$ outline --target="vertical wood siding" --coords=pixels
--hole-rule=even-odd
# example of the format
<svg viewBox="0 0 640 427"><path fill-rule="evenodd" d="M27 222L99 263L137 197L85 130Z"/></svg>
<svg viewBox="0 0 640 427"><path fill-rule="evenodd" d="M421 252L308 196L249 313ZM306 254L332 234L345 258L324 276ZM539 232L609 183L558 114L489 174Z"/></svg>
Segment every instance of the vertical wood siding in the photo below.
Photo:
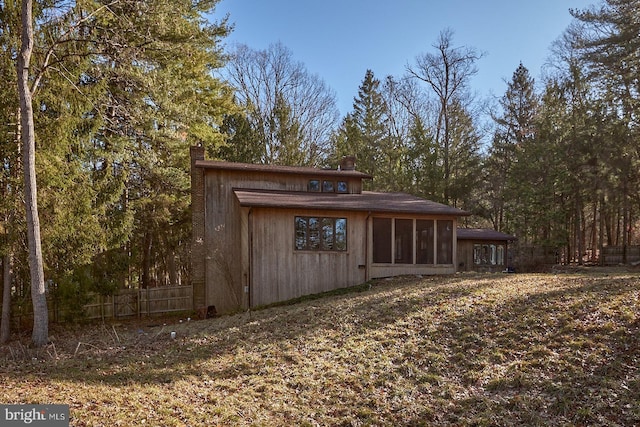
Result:
<svg viewBox="0 0 640 427"><path fill-rule="evenodd" d="M358 265L365 265L365 223L366 213L314 211L310 210L302 211L275 209L254 208L252 214L253 246L251 250L252 273L251 282L251 306L258 306L363 283L365 279L365 270ZM299 251L294 249L294 216L310 216L347 218L347 251Z"/></svg>
<svg viewBox="0 0 640 427"><path fill-rule="evenodd" d="M253 230L253 238L263 239L265 243L260 252L248 252L250 233L248 219L254 213L240 207L233 192L233 188L245 188L267 190L296 191L307 191L308 180L315 177L250 171L222 170L206 170L204 171L205 191L205 262L206 306L214 305L219 313L231 312L250 306L249 295L244 288L249 285L250 275L260 278L260 271L253 271L249 269L250 258L261 260L262 253L267 251L271 258L270 262L276 265L282 265L282 269L275 277L279 286L268 289L267 293L274 290L285 298L289 295L299 296L295 282L299 275L290 271L295 266L290 259L280 260L281 256L286 256L285 251L293 251L293 220L291 215L285 215L290 221L280 218L279 221L288 223L288 228L281 227L279 234L274 232L268 223L264 230ZM360 179L348 178L350 192L359 192L361 188ZM339 279L338 283L354 284L353 273L345 280ZM313 262L309 261L309 268L316 268L319 261ZM331 257L323 257L321 261L330 265ZM315 289L315 285L310 284L308 289ZM284 300L280 297L269 302ZM283 211L272 216L282 215Z"/></svg>

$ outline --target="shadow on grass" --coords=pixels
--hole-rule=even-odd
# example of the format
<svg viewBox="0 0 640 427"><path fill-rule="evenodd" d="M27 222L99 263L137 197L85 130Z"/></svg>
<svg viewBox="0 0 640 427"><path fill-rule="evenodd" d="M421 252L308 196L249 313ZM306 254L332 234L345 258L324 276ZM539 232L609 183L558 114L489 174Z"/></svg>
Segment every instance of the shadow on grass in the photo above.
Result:
<svg viewBox="0 0 640 427"><path fill-rule="evenodd" d="M154 330L140 339L124 338L115 351L105 355L96 350L41 366L38 373L55 380L123 386L131 384L162 385L185 379L216 384L241 377L262 378L265 363L295 366L306 361L295 352L308 339L325 334L327 348L312 348L313 353L340 352L344 343L351 339L380 340L379 351L385 352L387 343L400 348L394 355L391 368L374 379L356 378L355 388L366 389L401 379L409 384L420 400L436 390L439 398L415 406L417 413L393 423L403 425L455 424L460 425L607 425L631 425L640 423L640 408L636 399L640 394L640 327L638 319L640 285L638 279L607 277L564 277L560 286L526 286L514 291L510 282L518 276L486 275L457 275L449 277L405 278L372 282L372 287L357 288L358 292L301 301L294 305L274 307L250 313L178 325L160 331ZM5 372L17 380L32 372L27 369L20 372ZM540 281L554 281L553 275L540 275L533 278ZM170 328L177 330L178 340L167 339ZM397 325L407 323L406 335Z"/></svg>
<svg viewBox="0 0 640 427"><path fill-rule="evenodd" d="M428 306L442 305L491 285L491 280L483 279L474 284L458 288L454 285L469 278L456 276L419 278L414 276L391 279L383 279L322 298L312 296L292 305L284 304L252 312L167 327L159 334L154 330L143 336L119 336L117 342L113 339L107 351L101 351L105 344L97 346L89 342L78 342L78 348L86 351L60 361L25 367L15 374L22 377L26 372L41 370L40 374L56 380L103 383L115 386L134 383L147 384L166 384L186 377L207 375L211 379L225 379L258 373L258 365L241 362L224 369L203 371L201 364L213 358L229 356L241 351L249 351L275 345L285 347L296 339L314 335L318 330L328 330L339 334L348 330L359 333L381 328L398 320L399 316L407 316ZM168 339L170 329L177 330L178 340Z"/></svg>
<svg viewBox="0 0 640 427"><path fill-rule="evenodd" d="M465 388L483 390L455 404L446 417L448 422L476 425L490 424L545 425L637 425L640 421L640 317L640 280L603 276L576 279L574 285L558 290L525 293L498 304L481 305L461 315L450 317L436 333L447 337L445 345L452 355L449 360ZM548 280L551 276L540 276L540 280Z"/></svg>

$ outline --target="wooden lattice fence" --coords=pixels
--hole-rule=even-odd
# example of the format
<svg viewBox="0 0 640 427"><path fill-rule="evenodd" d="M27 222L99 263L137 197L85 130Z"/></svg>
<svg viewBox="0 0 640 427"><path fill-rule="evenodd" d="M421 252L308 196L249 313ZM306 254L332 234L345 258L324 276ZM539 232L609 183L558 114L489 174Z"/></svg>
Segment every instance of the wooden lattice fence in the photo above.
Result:
<svg viewBox="0 0 640 427"><path fill-rule="evenodd" d="M609 266L621 264L625 263L632 264L640 262L640 245L631 245L626 247L626 262L625 259L625 246L606 246L602 247L600 260L602 265Z"/></svg>
<svg viewBox="0 0 640 427"><path fill-rule="evenodd" d="M193 286L173 286L171 287L163 287L143 289L121 289L111 296L102 296L98 294L91 294L87 303L82 306L82 319L112 319L159 315L171 313L193 311ZM32 323L32 308L29 297L13 301L12 307L12 323L26 327ZM48 298L49 316L50 321L63 321L69 317L50 295Z"/></svg>

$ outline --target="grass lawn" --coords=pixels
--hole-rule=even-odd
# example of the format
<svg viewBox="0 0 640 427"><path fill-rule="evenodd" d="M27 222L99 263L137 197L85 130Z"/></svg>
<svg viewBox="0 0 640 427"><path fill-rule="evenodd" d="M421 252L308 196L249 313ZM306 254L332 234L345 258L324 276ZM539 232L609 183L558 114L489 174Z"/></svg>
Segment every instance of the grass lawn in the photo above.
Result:
<svg viewBox="0 0 640 427"><path fill-rule="evenodd" d="M0 349L0 403L58 403L70 405L71 426L346 425L434 426L469 425L640 426L640 275L636 273L600 273L556 274L461 274L445 277L412 277L375 281L352 292L221 318L153 326L154 319L135 323L54 327L52 344L36 353L17 341Z"/></svg>

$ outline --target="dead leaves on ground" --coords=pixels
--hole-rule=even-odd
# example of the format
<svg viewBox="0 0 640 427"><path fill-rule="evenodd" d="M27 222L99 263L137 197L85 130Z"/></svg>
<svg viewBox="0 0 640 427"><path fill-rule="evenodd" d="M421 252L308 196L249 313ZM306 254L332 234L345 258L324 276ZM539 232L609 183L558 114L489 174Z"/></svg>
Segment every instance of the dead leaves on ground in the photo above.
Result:
<svg viewBox="0 0 640 427"><path fill-rule="evenodd" d="M81 329L57 336L55 358L42 353L38 362L3 353L0 399L4 402L70 403L73 425L511 425L640 425L640 314L640 278L633 275L600 273L563 275L484 275L466 274L444 277L405 278L375 281L369 290L206 321L174 323L166 326L124 325ZM169 338L169 331L176 331L176 340Z"/></svg>

